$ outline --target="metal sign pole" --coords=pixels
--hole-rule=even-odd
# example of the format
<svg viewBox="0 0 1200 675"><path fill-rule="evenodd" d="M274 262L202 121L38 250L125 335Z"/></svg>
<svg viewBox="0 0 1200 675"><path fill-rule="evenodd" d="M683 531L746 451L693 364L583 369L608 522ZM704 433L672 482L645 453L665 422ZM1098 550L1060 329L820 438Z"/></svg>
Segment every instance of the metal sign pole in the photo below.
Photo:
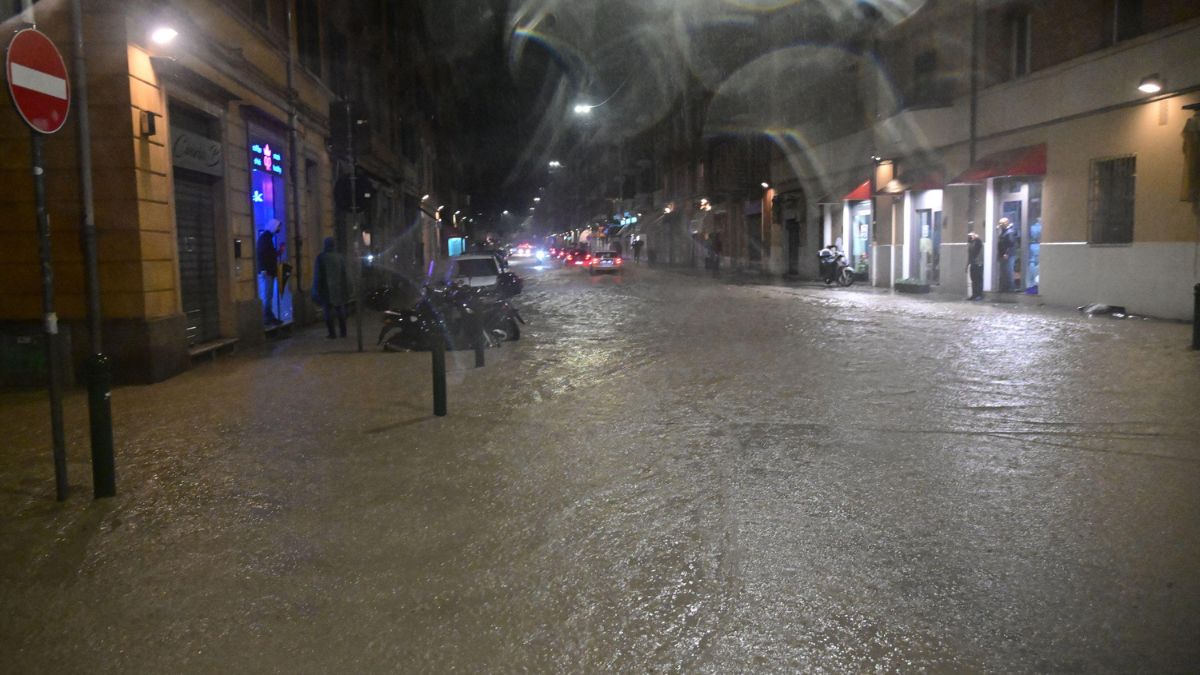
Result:
<svg viewBox="0 0 1200 675"><path fill-rule="evenodd" d="M31 158L35 197L42 282L43 328L45 337L50 406L57 498L60 502L66 499L68 492L62 398L63 392L57 335L58 331L54 300L54 281L49 218L47 213L45 193L43 135L33 130L31 134Z"/></svg>

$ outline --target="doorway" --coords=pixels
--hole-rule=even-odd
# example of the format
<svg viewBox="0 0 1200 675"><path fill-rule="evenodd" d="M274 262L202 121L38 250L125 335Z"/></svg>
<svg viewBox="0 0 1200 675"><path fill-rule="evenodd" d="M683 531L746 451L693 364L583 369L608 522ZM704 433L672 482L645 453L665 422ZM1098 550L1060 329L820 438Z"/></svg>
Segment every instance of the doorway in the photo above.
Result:
<svg viewBox="0 0 1200 675"><path fill-rule="evenodd" d="M218 290L215 227L215 215L213 207L213 178L197 172L176 168L174 174L177 237L182 309L186 318L186 338L189 347L219 338Z"/></svg>
<svg viewBox="0 0 1200 675"><path fill-rule="evenodd" d="M1038 179L1013 178L995 181L995 197L999 205L997 219L1007 218L1015 228L1016 242L1011 262L1012 278L1011 291L1035 294L1038 290L1041 235L1042 182ZM997 247L996 270L992 277L994 288L1004 290L1005 261L1000 258ZM999 241L1000 230L996 229L995 235Z"/></svg>

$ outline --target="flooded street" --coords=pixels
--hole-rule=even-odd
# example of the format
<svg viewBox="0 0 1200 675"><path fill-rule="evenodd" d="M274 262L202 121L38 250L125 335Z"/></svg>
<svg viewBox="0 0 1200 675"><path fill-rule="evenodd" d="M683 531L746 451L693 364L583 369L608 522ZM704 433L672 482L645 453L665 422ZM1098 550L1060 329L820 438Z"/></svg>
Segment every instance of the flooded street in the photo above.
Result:
<svg viewBox="0 0 1200 675"><path fill-rule="evenodd" d="M353 340L327 341L320 326L152 385L114 391L119 497L91 502L85 399L77 390L66 400L72 499L55 504L45 394L33 392L0 395L5 447L0 458L0 640L7 672L863 672L1184 672L1200 664L1200 415L1200 357L1188 350L1189 325L1092 317L1038 307L904 298L872 290L738 285L640 267L612 277L526 266L526 292L516 300L529 324L521 340L487 352L488 366L476 371L470 352L450 355L449 417L430 416L429 354L355 353Z"/></svg>

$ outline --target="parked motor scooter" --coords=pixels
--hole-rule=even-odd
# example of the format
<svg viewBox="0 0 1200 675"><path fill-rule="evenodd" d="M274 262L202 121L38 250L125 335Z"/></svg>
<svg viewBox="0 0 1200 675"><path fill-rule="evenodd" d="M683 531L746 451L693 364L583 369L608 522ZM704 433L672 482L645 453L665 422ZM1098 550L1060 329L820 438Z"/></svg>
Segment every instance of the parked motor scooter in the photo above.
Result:
<svg viewBox="0 0 1200 675"><path fill-rule="evenodd" d="M826 248L819 254L820 266L820 275L826 285L831 285L836 281L841 287L850 287L854 281L854 269L850 267L844 254L839 251L833 252Z"/></svg>
<svg viewBox="0 0 1200 675"><path fill-rule="evenodd" d="M389 351L414 351L431 349L437 339L442 340L448 350L473 348L480 340L487 346L498 346L501 341L520 339L520 325L525 323L517 310L503 297L499 297L491 291L455 284L442 288L426 287L412 309L385 311L381 330L377 342Z"/></svg>

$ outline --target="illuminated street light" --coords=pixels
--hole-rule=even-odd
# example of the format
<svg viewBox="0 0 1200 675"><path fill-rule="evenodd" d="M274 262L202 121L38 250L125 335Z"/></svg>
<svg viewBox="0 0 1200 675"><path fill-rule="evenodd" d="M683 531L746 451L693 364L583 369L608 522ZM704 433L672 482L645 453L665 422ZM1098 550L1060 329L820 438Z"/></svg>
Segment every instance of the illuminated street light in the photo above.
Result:
<svg viewBox="0 0 1200 675"><path fill-rule="evenodd" d="M503 210L502 213L502 215L508 215L511 213L507 210Z"/></svg>
<svg viewBox="0 0 1200 675"><path fill-rule="evenodd" d="M536 203L541 201L541 197L536 197L532 200Z"/></svg>
<svg viewBox="0 0 1200 675"><path fill-rule="evenodd" d="M763 189L769 189L770 185L766 182L762 182L761 185Z"/></svg>
<svg viewBox="0 0 1200 675"><path fill-rule="evenodd" d="M576 115L590 115L592 110L595 106L590 105L586 104L576 104L573 109L573 110Z"/></svg>
<svg viewBox="0 0 1200 675"><path fill-rule="evenodd" d="M444 205L439 205L436 210L438 212L442 211L445 207Z"/></svg>
<svg viewBox="0 0 1200 675"><path fill-rule="evenodd" d="M1163 84L1161 79L1158 74L1153 74L1143 78L1138 87L1139 91L1149 94L1155 94L1160 92L1163 88Z"/></svg>
<svg viewBox="0 0 1200 675"><path fill-rule="evenodd" d="M561 168L563 165L560 161L556 160L551 160L548 164L550 168Z"/></svg>
<svg viewBox="0 0 1200 675"><path fill-rule="evenodd" d="M422 202L426 201L430 198L430 194L426 194L422 196L421 199Z"/></svg>
<svg viewBox="0 0 1200 675"><path fill-rule="evenodd" d="M161 26L156 28L151 32L150 39L156 44L165 46L171 43L178 36L178 32L174 29L168 26Z"/></svg>

